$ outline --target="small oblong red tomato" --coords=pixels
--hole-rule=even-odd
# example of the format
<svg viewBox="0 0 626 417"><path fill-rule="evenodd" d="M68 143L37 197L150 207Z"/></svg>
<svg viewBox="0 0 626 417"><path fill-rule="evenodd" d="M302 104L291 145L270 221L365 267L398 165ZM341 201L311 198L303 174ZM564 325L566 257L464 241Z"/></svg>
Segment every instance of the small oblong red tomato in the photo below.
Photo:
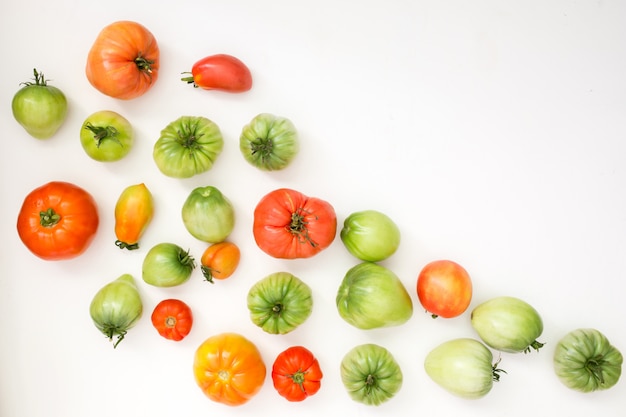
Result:
<svg viewBox="0 0 626 417"><path fill-rule="evenodd" d="M91 243L97 231L99 224L99 218L96 203L92 196L85 190L71 183L59 181L52 181L33 190L25 198L17 219L17 228L20 239L31 252L40 258L46 260L61 260L73 258L83 253Z"/></svg>
<svg viewBox="0 0 626 417"><path fill-rule="evenodd" d="M240 260L240 250L238 246L232 242L224 241L209 246L204 252L201 258L201 270L206 280L213 283L213 279L223 280L230 277L236 269Z"/></svg>
<svg viewBox="0 0 626 417"><path fill-rule="evenodd" d="M249 68L240 60L233 56L225 54L219 54L206 57L196 62L192 67L191 76L182 78L181 80L206 90L218 90L233 93L240 93L250 90L252 86L252 77Z"/></svg>
<svg viewBox="0 0 626 417"><path fill-rule="evenodd" d="M132 185L124 189L117 201L114 212L115 216L115 232L117 239L115 243L120 249L134 250L139 248L139 240L152 220L154 212L153 202L153 198L151 193L144 183Z"/></svg>
<svg viewBox="0 0 626 417"><path fill-rule="evenodd" d="M152 324L161 336L167 339L175 341L180 341L188 335L193 325L193 316L191 308L185 303L178 299L165 299L158 303L151 316Z"/></svg>
<svg viewBox="0 0 626 417"><path fill-rule="evenodd" d="M456 317L465 312L471 302L472 294L472 282L470 276L462 266L455 262L448 260L437 260L426 265L419 274L417 282L417 294L420 302L427 312L431 313L434 318L438 317L451 318Z"/></svg>
<svg viewBox="0 0 626 417"><path fill-rule="evenodd" d="M323 376L319 363L311 351L302 346L292 346L279 354L275 360L272 370L272 375L273 384L278 393L289 401L294 402L302 401L308 397L317 393L321 386L321 380Z"/></svg>

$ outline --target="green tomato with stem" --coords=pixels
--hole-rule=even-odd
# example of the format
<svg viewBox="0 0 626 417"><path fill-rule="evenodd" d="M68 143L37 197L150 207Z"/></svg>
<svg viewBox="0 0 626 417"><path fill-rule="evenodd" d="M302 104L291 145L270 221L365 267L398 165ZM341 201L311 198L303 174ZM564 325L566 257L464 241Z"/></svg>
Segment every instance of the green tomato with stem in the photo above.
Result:
<svg viewBox="0 0 626 417"><path fill-rule="evenodd" d="M299 142L297 130L292 122L286 118L267 113L261 113L252 119L242 130L240 137L240 150L246 161L252 165L262 170L267 171L280 170L285 168L290 164L297 154L299 150Z"/></svg>
<svg viewBox="0 0 626 417"><path fill-rule="evenodd" d="M125 157L133 147L134 135L132 126L128 120L120 114L113 111L103 110L94 113L87 117L81 126L80 137L81 145L88 156L93 159L100 162L108 162L117 161Z"/></svg>

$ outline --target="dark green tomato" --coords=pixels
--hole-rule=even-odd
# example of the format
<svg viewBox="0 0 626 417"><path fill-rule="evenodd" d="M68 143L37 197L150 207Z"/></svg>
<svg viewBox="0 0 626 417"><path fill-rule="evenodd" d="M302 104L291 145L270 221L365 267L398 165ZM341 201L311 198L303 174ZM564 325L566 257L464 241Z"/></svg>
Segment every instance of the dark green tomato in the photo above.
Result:
<svg viewBox="0 0 626 417"><path fill-rule="evenodd" d="M292 122L285 118L266 113L261 113L254 118L244 127L240 136L240 149L245 159L251 164L259 169L269 171L282 169L289 165L298 153L299 147L298 137L296 129Z"/></svg>
<svg viewBox="0 0 626 417"><path fill-rule="evenodd" d="M218 243L223 241L229 236L233 229L235 224L235 216L234 209L231 203L216 187L210 186L204 187L197 187L190 193L183 205L182 212L182 217L184 225L191 235L202 241L210 243Z"/></svg>
<svg viewBox="0 0 626 417"><path fill-rule="evenodd" d="M391 353L385 348L376 344L369 343L356 346L345 355L340 364L340 375L345 388L353 400L364 404L377 406L391 399L401 388L403 380L403 375L399 365Z"/></svg>
<svg viewBox="0 0 626 417"><path fill-rule="evenodd" d="M497 368L497 363L493 364L493 356L490 350L482 343L477 340L469 338L459 338L442 343L429 352L425 359L424 364L425 371L432 380L447 391L462 398L473 399L481 398L490 392L494 381L498 381L502 370Z"/></svg>
<svg viewBox="0 0 626 417"><path fill-rule="evenodd" d="M26 131L31 136L38 139L46 139L52 137L65 121L68 109L67 99L61 90L53 86L48 85L42 73L39 73L35 68L34 73L34 82L25 82L23 87L14 95L12 102L12 111L15 119Z"/></svg>
<svg viewBox="0 0 626 417"><path fill-rule="evenodd" d="M471 323L482 340L490 347L503 352L516 353L522 352L526 353L534 349L538 351L544 344L537 341L543 330L543 322L538 312L530 305L524 301L514 297L503 296L493 298L477 306L471 313Z"/></svg>
<svg viewBox="0 0 626 417"><path fill-rule="evenodd" d="M372 262L363 262L348 270L338 290L336 298L336 303L340 316L350 324L360 329L369 329L401 325L410 319L413 313L413 305L409 293L395 273L384 267Z"/></svg>
<svg viewBox="0 0 626 417"><path fill-rule="evenodd" d="M142 267L142 277L145 282L156 287L171 287L183 284L189 279L193 270L196 266L195 260L189 253L179 246L175 244L166 242L157 244L149 250L144 259Z"/></svg>
<svg viewBox="0 0 626 417"><path fill-rule="evenodd" d="M213 122L205 117L183 116L169 124L162 130L159 138L154 145L153 158L160 171L167 176L175 178L188 178L207 171L211 168L223 149L223 138L219 127Z"/></svg>
<svg viewBox="0 0 626 417"><path fill-rule="evenodd" d="M563 337L557 344L553 358L554 370L560 381L569 388L585 393L608 389L617 384L621 375L623 357L620 351L611 344L604 334L595 329L586 328L572 331Z"/></svg>
<svg viewBox="0 0 626 417"><path fill-rule="evenodd" d="M255 283L249 291L247 298L247 303L252 322L269 334L285 334L291 332L304 322L312 314L313 301L311 288L298 278L287 272L276 272Z"/></svg>
<svg viewBox="0 0 626 417"><path fill-rule="evenodd" d="M123 340L129 330L138 322L142 315L143 308L142 301L133 277L128 274L124 274L117 279L107 284L98 291L92 300L90 307L90 315L96 327L110 340L117 335L117 339L114 344L114 349Z"/></svg>
<svg viewBox="0 0 626 417"><path fill-rule="evenodd" d="M105 110L96 112L88 116L81 127L80 136L81 144L88 156L97 161L104 162L110 162L120 160L128 154L133 146L134 136L132 127L129 121L118 113L111 111Z"/></svg>

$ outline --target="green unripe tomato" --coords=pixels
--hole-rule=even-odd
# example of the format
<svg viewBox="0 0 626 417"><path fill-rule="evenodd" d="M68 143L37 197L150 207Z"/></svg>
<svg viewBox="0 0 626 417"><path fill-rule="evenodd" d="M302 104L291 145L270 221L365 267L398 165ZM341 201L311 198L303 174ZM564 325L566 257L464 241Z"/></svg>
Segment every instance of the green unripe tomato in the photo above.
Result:
<svg viewBox="0 0 626 417"><path fill-rule="evenodd" d="M366 210L350 214L345 220L340 235L342 241L349 252L354 256L363 261L377 262L386 259L395 253L400 244L401 236L400 230L390 217L383 213L373 210Z"/></svg>
<svg viewBox="0 0 626 417"><path fill-rule="evenodd" d="M94 113L87 117L81 126L80 137L81 145L89 157L97 161L104 162L118 161L127 155L130 151L133 145L134 137L132 126L128 120L116 112L107 110L103 110Z"/></svg>

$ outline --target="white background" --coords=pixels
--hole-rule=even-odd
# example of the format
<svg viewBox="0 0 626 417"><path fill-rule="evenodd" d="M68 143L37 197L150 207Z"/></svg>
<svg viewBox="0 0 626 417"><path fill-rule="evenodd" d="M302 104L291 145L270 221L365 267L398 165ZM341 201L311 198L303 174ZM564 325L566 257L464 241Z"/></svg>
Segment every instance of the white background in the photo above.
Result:
<svg viewBox="0 0 626 417"><path fill-rule="evenodd" d="M626 243L626 118L626 3L618 0L578 1L313 1L196 1L158 2L113 0L105 2L31 0L0 5L2 161L0 320L0 416L127 416L314 416L342 413L353 416L414 415L474 416L623 415L626 405L626 382L620 381L612 390L585 395L565 388L554 376L551 357L558 338L577 327L596 327L626 354L625 295ZM402 279L414 300L413 319L401 327L370 331L354 330L338 316L333 300L344 273L356 263L338 239L316 258L289 261L272 259L256 248L251 231L253 207L264 194L281 186L325 199L335 207L340 225L349 213L369 208L385 212L399 224L403 238L399 252L383 263ZM423 371L423 357L437 344L456 337L475 337L467 312L459 318L432 320L420 306L415 293L416 275L427 262L442 258L454 259L470 272L475 286L471 309L494 295L513 295L530 302L544 317L543 351L526 355L502 354L501 367L508 372L486 397L475 401L457 399L434 384ZM195 349L206 337L225 331L237 331L257 344L269 369L276 355L290 345L303 344L316 354L325 373L321 392L302 403L290 404L274 391L269 375L260 393L244 406L232 408L209 401L196 386L190 369ZM185 285L169 289L150 288L141 279L141 259L152 245L168 240L187 248L199 259L206 245L187 234L180 216L181 205L193 187L216 185L234 203L238 221L230 239L242 248L242 262L233 278L211 285L202 281L199 269ZM75 260L48 263L35 257L20 242L14 225L25 194L51 180L71 181L91 192L99 205L101 222L98 234L87 252ZM104 96L89 85L83 72L87 53L101 27L119 19L137 20L152 31L160 44L162 65L158 82L145 96L126 102ZM203 115L218 123L225 137L225 149L210 172L184 181L162 176L152 159L152 147L162 128L181 115ZM267 335L249 321L245 298L252 283L280 269L291 272L312 286L315 305L309 321L287 336ZM338 367L345 352L365 341L381 344L392 352L404 371L404 385L396 397L378 408L352 402L341 384ZM292 165L282 172L264 173L244 162L237 145L242 126L261 111L289 117L299 129L302 150ZM9 103L22 82L30 79L35 66L69 97L69 118L56 136L44 142L29 137L13 119ZM87 308L96 290L125 272L136 276L144 302L144 317L116 350L92 325ZM79 144L80 125L90 113L108 108L128 117L136 130L135 148L123 161L107 164L89 160ZM157 213L137 252L120 251L113 243L113 206L124 187L143 181L154 194ZM246 62L254 75L254 89L241 95L196 90L178 79L197 59L216 53L231 53ZM179 344L160 338L148 320L153 307L164 297L180 297L193 307L196 320L191 334Z"/></svg>

